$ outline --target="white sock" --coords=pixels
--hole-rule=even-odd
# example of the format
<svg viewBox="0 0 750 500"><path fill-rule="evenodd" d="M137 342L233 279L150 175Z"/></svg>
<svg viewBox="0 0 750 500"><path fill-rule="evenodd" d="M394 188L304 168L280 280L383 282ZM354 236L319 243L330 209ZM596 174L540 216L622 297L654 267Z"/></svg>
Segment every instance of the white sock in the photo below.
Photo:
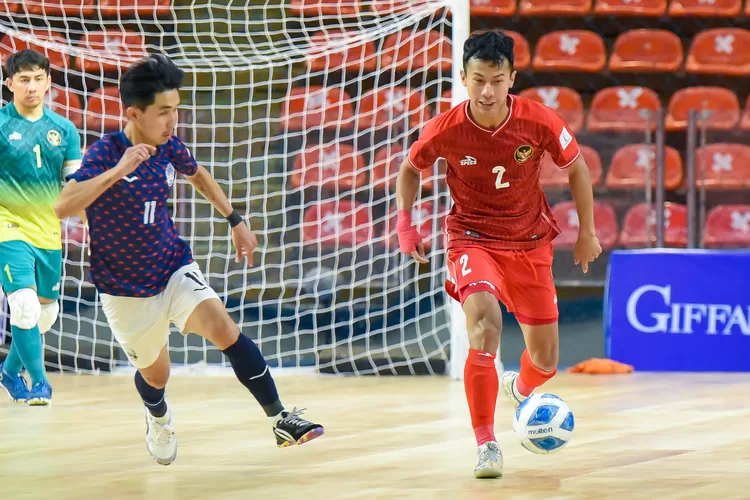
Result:
<svg viewBox="0 0 750 500"><path fill-rule="evenodd" d="M277 415L270 417L268 417L271 422L273 428L277 425L278 421L282 419L283 417L283 413L287 411L285 410L280 411Z"/></svg>

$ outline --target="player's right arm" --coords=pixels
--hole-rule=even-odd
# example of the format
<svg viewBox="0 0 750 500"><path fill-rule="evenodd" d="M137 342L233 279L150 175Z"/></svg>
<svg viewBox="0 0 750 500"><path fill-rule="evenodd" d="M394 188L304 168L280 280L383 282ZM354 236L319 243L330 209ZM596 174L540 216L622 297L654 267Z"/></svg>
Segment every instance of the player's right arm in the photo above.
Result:
<svg viewBox="0 0 750 500"><path fill-rule="evenodd" d="M421 172L431 167L439 157L435 137L438 131L437 119L433 119L426 126L420 137L413 145L403 161L397 178L396 191L398 213L397 218L397 233L401 252L410 255L419 263L427 263L428 261L425 257L425 249L420 235L416 228L412 225L411 214L421 183Z"/></svg>
<svg viewBox="0 0 750 500"><path fill-rule="evenodd" d="M107 170L98 161L87 154L80 169L72 175L59 196L55 206L55 212L59 219L63 219L85 210L89 206L108 189L122 178L130 174L143 162L156 152L156 148L146 144L139 144L127 149L115 167Z"/></svg>

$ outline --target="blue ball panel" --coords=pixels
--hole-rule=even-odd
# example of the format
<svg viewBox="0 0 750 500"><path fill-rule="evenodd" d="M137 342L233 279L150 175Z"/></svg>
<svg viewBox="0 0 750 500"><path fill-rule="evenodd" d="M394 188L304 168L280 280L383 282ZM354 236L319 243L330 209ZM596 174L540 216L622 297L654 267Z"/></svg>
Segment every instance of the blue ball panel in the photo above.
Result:
<svg viewBox="0 0 750 500"><path fill-rule="evenodd" d="M575 424L574 420L574 416L572 412L569 412L565 419L561 425L560 428L564 430L572 432L574 428Z"/></svg>
<svg viewBox="0 0 750 500"><path fill-rule="evenodd" d="M559 407L554 405L540 405L536 410L530 417L527 425L531 426L534 425L544 425L548 424L552 420L559 409Z"/></svg>
<svg viewBox="0 0 750 500"><path fill-rule="evenodd" d="M531 444L532 443L540 449L550 452L555 450L565 445L566 441L560 439L555 437L549 436L550 437L530 439Z"/></svg>

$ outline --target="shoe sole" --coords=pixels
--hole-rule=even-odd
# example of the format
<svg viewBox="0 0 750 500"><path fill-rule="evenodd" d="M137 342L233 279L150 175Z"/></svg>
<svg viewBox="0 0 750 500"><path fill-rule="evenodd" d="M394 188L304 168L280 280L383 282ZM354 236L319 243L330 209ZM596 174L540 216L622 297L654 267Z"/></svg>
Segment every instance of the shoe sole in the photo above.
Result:
<svg viewBox="0 0 750 500"><path fill-rule="evenodd" d="M305 434L298 440L295 442L289 441L285 441L277 446L280 448L292 447L291 446L304 444L323 435L325 431L323 427L318 427L313 429Z"/></svg>
<svg viewBox="0 0 750 500"><path fill-rule="evenodd" d="M152 454L151 453L149 449L149 452L154 460L159 464L163 466L168 466L172 464L175 460L177 455L177 450L175 450L174 454L168 459L162 459L158 458Z"/></svg>
<svg viewBox="0 0 750 500"><path fill-rule="evenodd" d="M49 398L35 398L27 400L27 404L30 406L44 406L51 405L51 399Z"/></svg>
<svg viewBox="0 0 750 500"><path fill-rule="evenodd" d="M503 475L503 471L501 470L490 468L484 468L479 470L475 470L475 478L480 479L484 479L501 478Z"/></svg>

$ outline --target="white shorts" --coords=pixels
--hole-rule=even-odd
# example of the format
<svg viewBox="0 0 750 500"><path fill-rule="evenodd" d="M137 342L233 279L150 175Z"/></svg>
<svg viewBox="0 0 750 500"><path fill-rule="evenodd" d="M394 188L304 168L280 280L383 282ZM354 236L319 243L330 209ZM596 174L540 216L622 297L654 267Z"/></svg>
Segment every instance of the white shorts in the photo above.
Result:
<svg viewBox="0 0 750 500"><path fill-rule="evenodd" d="M138 369L150 367L157 359L163 347L167 344L170 331L170 323L174 324L182 334L187 334L185 326L194 309L203 301L218 297L214 290L207 285L197 263L192 263L177 270L170 279L165 290L153 297L124 297L101 294L103 310L114 336L125 352L132 364Z"/></svg>

